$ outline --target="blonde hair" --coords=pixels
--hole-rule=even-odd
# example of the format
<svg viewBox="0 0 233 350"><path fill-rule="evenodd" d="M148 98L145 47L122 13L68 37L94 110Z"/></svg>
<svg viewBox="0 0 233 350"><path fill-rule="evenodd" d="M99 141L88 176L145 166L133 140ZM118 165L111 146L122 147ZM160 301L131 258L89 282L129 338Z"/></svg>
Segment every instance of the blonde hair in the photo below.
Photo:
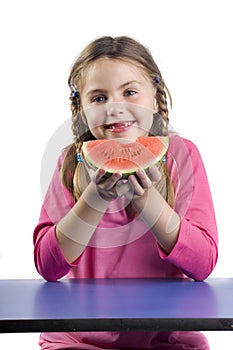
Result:
<svg viewBox="0 0 233 350"><path fill-rule="evenodd" d="M147 74L156 90L156 99L158 106L158 112L154 116L154 121L150 131L150 135L154 135L167 136L169 120L168 116L167 95L169 99L172 106L171 95L155 62L149 50L137 41L127 36L121 36L113 38L109 36L103 36L91 42L80 54L72 66L68 82L71 91L70 98L71 102L72 120L73 144L67 148L67 152L61 170L61 180L66 187L72 194L76 202L90 181L87 172L83 163L77 162L77 155L81 150L83 142L96 139L83 121L80 97L80 93L86 69L94 62L101 58L107 58L131 62L141 68ZM174 191L167 168L166 163L161 162L159 166L162 177L160 181L154 185L172 207L173 206L174 198Z"/></svg>

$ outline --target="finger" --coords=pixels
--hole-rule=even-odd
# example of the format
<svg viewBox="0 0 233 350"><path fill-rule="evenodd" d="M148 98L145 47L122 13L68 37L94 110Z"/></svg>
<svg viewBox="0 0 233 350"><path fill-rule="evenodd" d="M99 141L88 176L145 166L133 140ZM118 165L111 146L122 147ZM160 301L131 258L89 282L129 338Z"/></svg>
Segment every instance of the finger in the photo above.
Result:
<svg viewBox="0 0 233 350"><path fill-rule="evenodd" d="M95 181L98 186L102 188L100 189L104 191L109 190L111 190L121 178L122 176L122 174L120 173L116 173L112 174L112 175L108 173L103 169L99 169L96 174Z"/></svg>
<svg viewBox="0 0 233 350"><path fill-rule="evenodd" d="M139 184L138 180L135 175L131 175L128 177L128 181L129 181L131 186L132 186L134 193L134 195L142 196L144 193L144 188Z"/></svg>
<svg viewBox="0 0 233 350"><path fill-rule="evenodd" d="M106 174L106 171L105 170L101 168L100 170L99 168L95 174L94 179L96 184L99 184L103 179Z"/></svg>
<svg viewBox="0 0 233 350"><path fill-rule="evenodd" d="M152 183L150 179L147 175L145 171L144 170L140 170L136 172L136 176L142 188L146 188L147 189L152 186Z"/></svg>
<svg viewBox="0 0 233 350"><path fill-rule="evenodd" d="M117 183L120 179L121 179L122 175L121 173L115 173L113 174L105 180L104 185L104 189L107 190L111 190Z"/></svg>

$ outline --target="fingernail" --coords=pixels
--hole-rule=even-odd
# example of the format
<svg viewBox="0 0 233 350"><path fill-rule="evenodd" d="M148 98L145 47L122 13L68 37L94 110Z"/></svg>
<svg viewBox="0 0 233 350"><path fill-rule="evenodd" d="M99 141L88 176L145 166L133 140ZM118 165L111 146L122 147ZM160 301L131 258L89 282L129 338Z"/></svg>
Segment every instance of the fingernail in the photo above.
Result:
<svg viewBox="0 0 233 350"><path fill-rule="evenodd" d="M115 173L113 174L114 178L119 178L119 179L123 176L119 173Z"/></svg>
<svg viewBox="0 0 233 350"><path fill-rule="evenodd" d="M138 175L144 175L146 173L142 170L139 170L135 173Z"/></svg>

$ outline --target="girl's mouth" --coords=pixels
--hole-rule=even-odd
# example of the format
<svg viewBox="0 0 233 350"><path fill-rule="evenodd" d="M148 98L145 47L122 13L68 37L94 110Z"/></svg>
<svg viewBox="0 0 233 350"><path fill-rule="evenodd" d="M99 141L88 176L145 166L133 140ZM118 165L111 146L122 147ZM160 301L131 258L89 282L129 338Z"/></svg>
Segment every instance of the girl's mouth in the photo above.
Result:
<svg viewBox="0 0 233 350"><path fill-rule="evenodd" d="M127 130L132 126L134 122L132 121L127 121L125 122L119 122L115 123L107 124L103 127L106 127L104 128L112 132L123 132Z"/></svg>

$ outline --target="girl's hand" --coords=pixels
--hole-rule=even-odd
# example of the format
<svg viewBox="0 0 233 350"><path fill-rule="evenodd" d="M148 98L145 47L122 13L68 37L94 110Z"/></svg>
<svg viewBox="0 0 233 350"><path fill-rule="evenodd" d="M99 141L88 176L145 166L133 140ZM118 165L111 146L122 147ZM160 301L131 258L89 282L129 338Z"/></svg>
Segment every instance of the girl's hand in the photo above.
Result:
<svg viewBox="0 0 233 350"><path fill-rule="evenodd" d="M121 196L123 193L121 194L117 192L116 183L121 179L122 175L121 173L115 173L111 175L101 168L95 171L86 163L85 158L83 158L83 163L88 174L90 178L91 184L95 186L95 190L94 191L103 199L107 201L111 201L111 200Z"/></svg>
<svg viewBox="0 0 233 350"><path fill-rule="evenodd" d="M141 170L137 171L135 175L130 175L128 179L130 185L132 189L134 194L134 198L140 197L144 195L147 190L152 187L154 182L156 182L160 181L161 177L161 173L160 172L156 166L151 166L147 171Z"/></svg>
<svg viewBox="0 0 233 350"><path fill-rule="evenodd" d="M141 170L137 171L134 175L130 175L127 180L122 180L122 173L115 173L111 175L106 176L107 172L103 169L98 169L95 173L84 161L84 163L92 181L95 185L97 191L102 198L108 201L115 199L124 195L128 198L129 201L143 196L148 189L153 186L153 182L158 182L161 178L161 174L156 166L151 166L147 171Z"/></svg>
<svg viewBox="0 0 233 350"><path fill-rule="evenodd" d="M121 195L125 195L129 203L133 200L142 199L146 196L149 189L153 187L153 183L160 181L161 177L161 174L159 170L156 166L151 166L147 171L141 170L138 171L134 174L129 176L127 180L119 180L116 185L116 189L118 194Z"/></svg>
<svg viewBox="0 0 233 350"><path fill-rule="evenodd" d="M95 182L98 191L102 198L109 200L114 199L123 195L129 198L135 198L142 197L149 188L152 187L154 182L158 182L161 178L161 174L156 166L151 166L147 171L141 170L137 171L135 175L130 175L127 180L121 180L122 176L121 173L115 173L107 177L106 176L106 171L103 169L99 169L95 175L93 179Z"/></svg>
<svg viewBox="0 0 233 350"><path fill-rule="evenodd" d="M120 196L121 196L117 190L117 186L116 186L120 179L121 179L122 175L121 173L115 173L111 175L107 176L106 177L107 172L103 169L99 169L92 178L92 181L95 183L97 191L102 198L108 201L115 199Z"/></svg>

